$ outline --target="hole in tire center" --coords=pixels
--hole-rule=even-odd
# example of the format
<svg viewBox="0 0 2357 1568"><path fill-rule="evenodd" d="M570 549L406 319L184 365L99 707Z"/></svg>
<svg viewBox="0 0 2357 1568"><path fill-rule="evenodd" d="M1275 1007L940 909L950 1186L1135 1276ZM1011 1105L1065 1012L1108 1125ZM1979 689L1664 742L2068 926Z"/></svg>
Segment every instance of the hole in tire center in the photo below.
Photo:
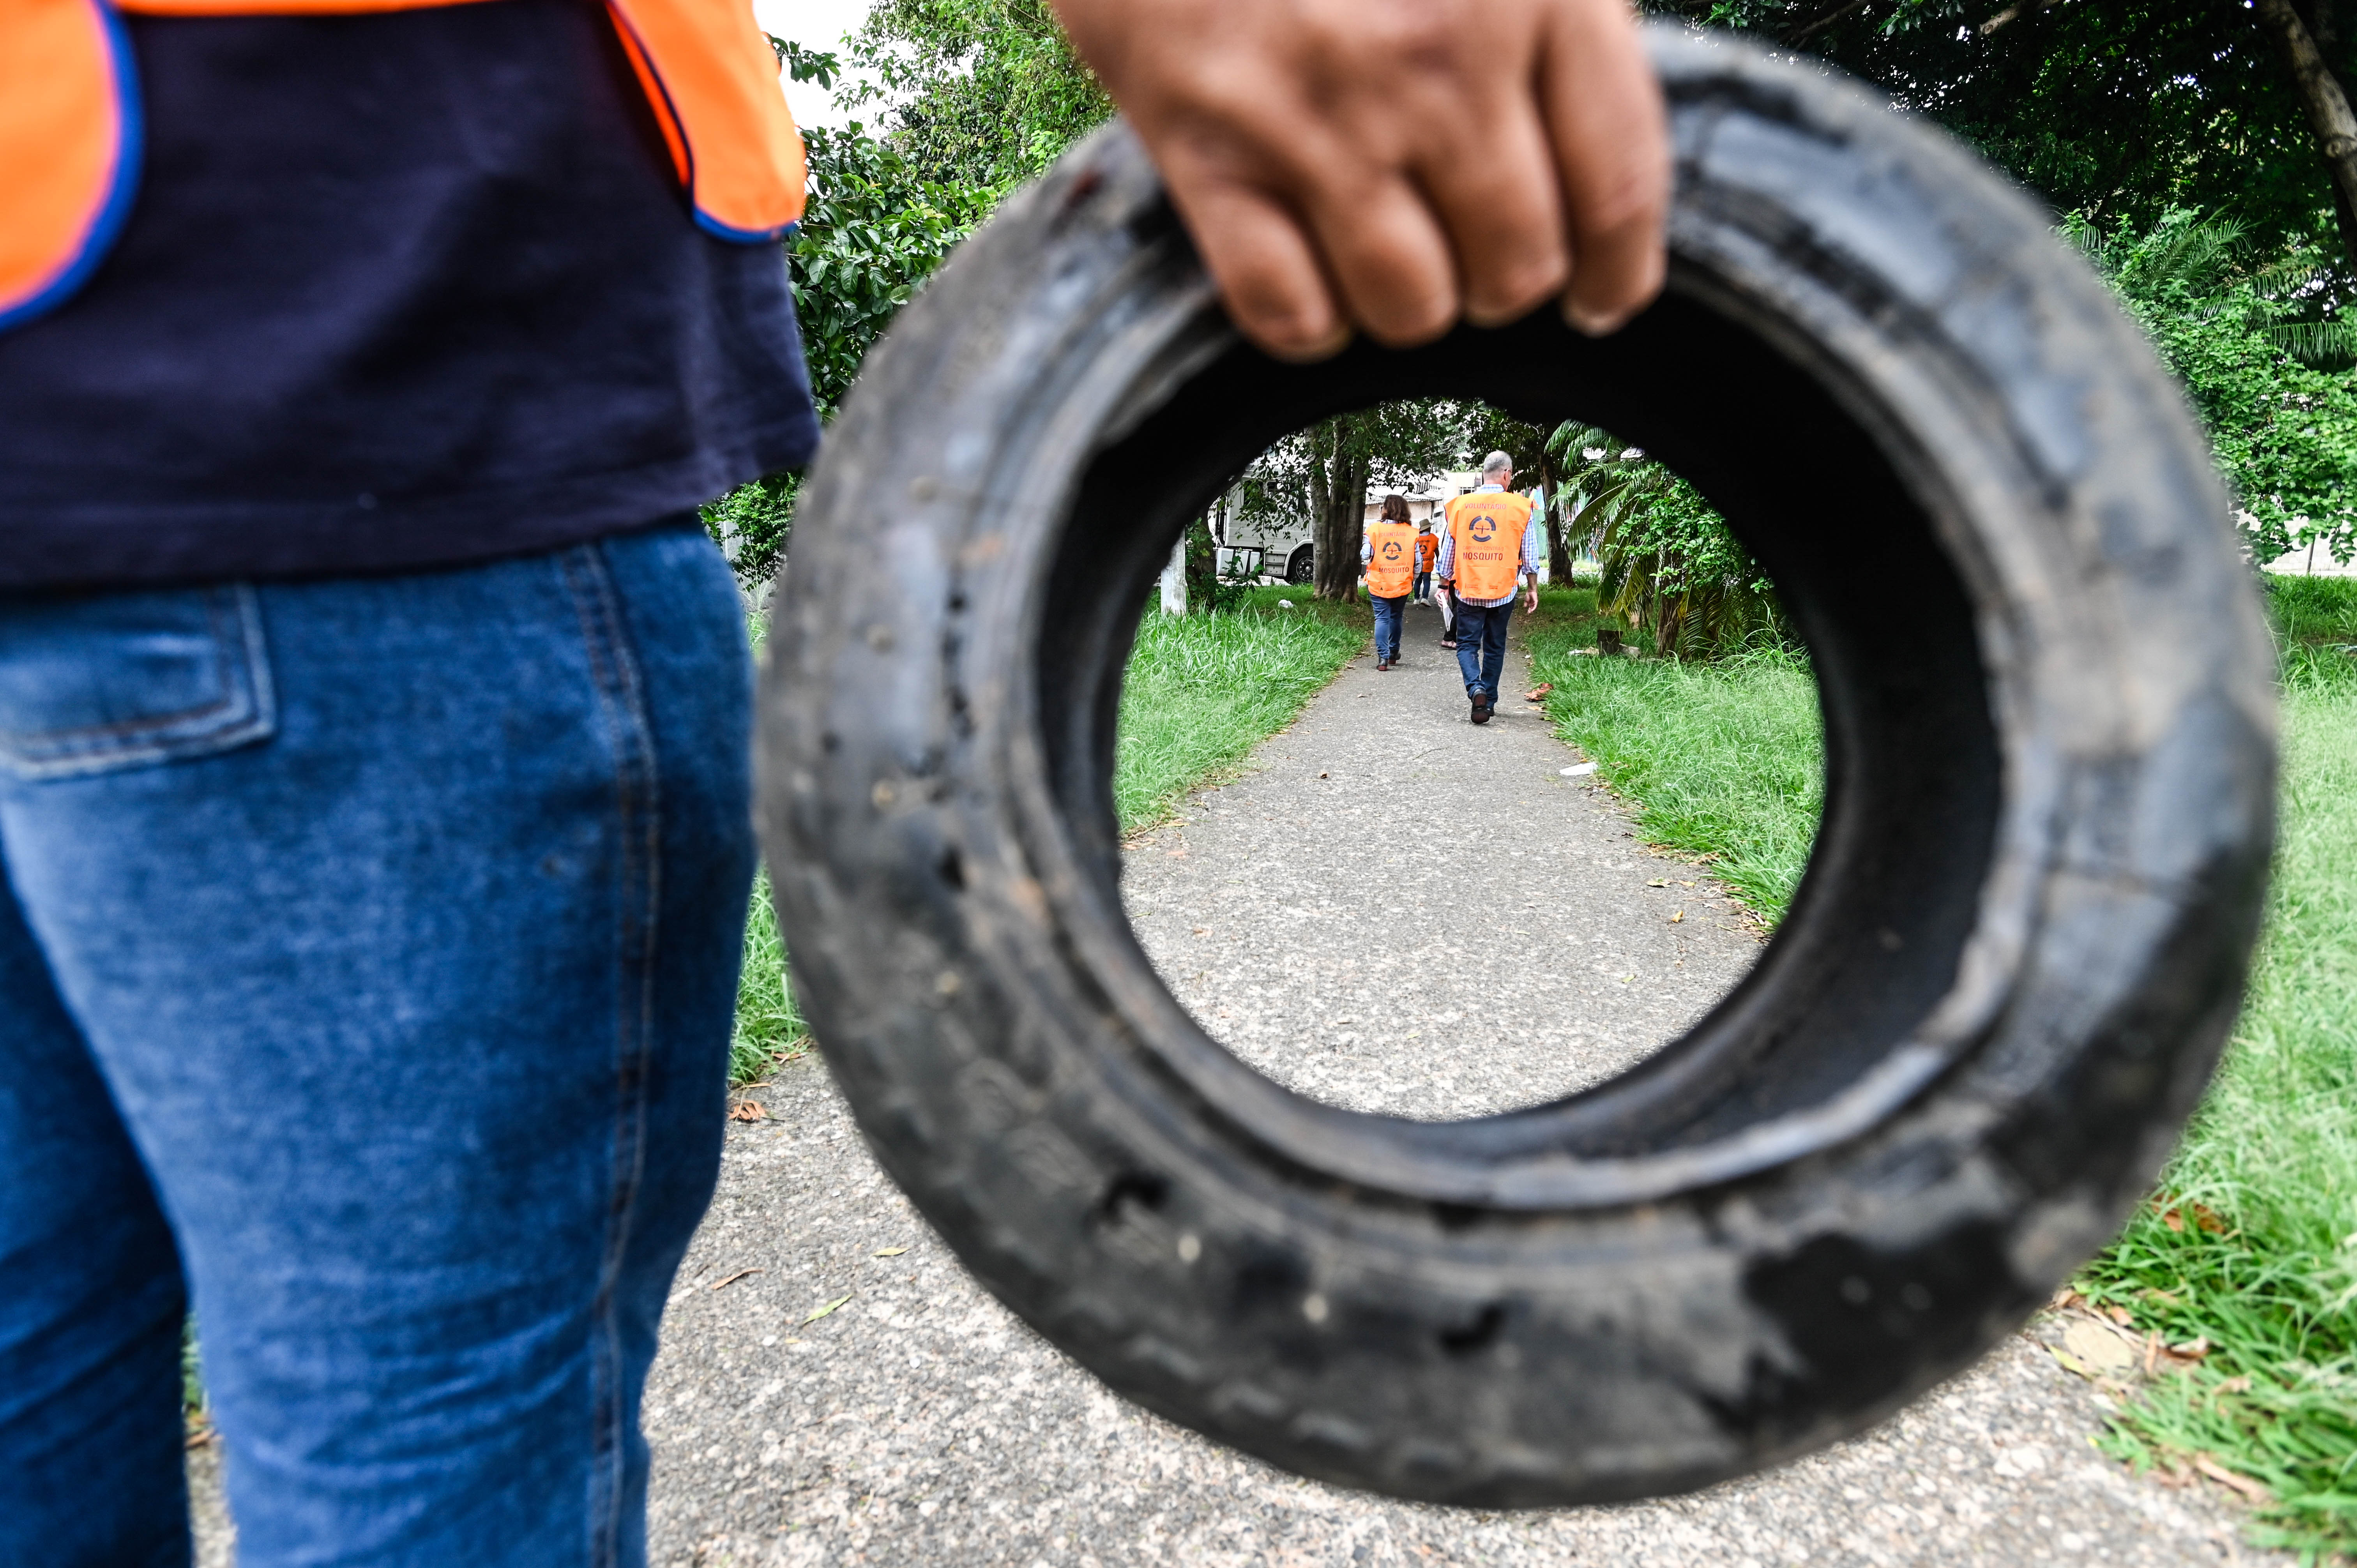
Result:
<svg viewBox="0 0 2357 1568"><path fill-rule="evenodd" d="M1089 890L1069 908L1092 927L1124 906L1145 950L1087 947L1114 994L1135 996L1133 962L1150 962L1206 1030L1168 1028L1157 1004L1137 1006L1138 1042L1234 1116L1315 1167L1343 1147L1352 1170L1423 1160L1447 1192L1480 1191L1501 1162L1641 1158L1714 1144L1830 1102L1888 1065L1920 1073L1921 1057L1895 1058L1953 986L1993 857L2003 796L1991 689L1970 591L1934 521L1964 506L1936 463L1878 432L1909 428L1849 367L1758 328L1741 306L1676 273L1663 300L1611 338L1579 338L1547 310L1496 331L1464 328L1413 351L1359 345L1315 366L1278 366L1238 345L1205 358L1143 419L1093 456L1043 559L1035 683L1042 783L1058 813L1035 830L1060 837ZM1501 999L1564 943L1520 919L1581 900L1585 871L1565 859L1534 866L1524 844L1479 865L1406 782L1380 794L1382 813L1342 822L1306 813L1215 882L1141 876L1116 784L1136 766L1141 730L1122 734L1125 663L1136 645L1129 706L1152 706L1163 736L1185 736L1185 702L1143 693L1160 575L1180 534L1275 443L1344 413L1434 399L1479 400L1551 434L1567 418L1587 421L1662 459L1720 512L1763 570L1805 648L1824 727L1824 806L1801 884L1758 961L1674 1011L1691 1018L1582 1058L1563 1047L1587 1023L1567 1004L1544 1018L1505 1071ZM1290 908L1302 933L1241 942L1234 964L1205 963L1194 947L1236 929L1228 911L1254 910L1265 931ZM1447 900L1466 937L1437 947L1395 888ZM1380 1040L1399 1067L1345 1079L1333 1048ZM1279 1081L1326 1105L1412 1119L1385 1124L1299 1115ZM1641 770L1620 792L1658 812L1680 804ZM1671 754L1640 725L1626 757L1598 757L1609 770ZM1484 806L1532 799L1502 779L1466 786ZM1708 662L1637 661L1666 680L1710 673ZM1202 869L1200 845L1180 840L1157 852L1177 866ZM1522 714L1522 670L1509 660L1500 709ZM1655 895L1689 879L1660 863L1641 880ZM1301 588L1267 588L1264 598L1295 597L1294 618L1318 612ZM1444 703L1438 717L1460 741L1477 733ZM1240 1027L1237 997L1261 1004L1257 1029ZM1397 865L1374 864L1361 850L1397 842ZM1255 786L1246 778L1212 799L1212 812ZM1444 984L1467 1005L1430 1006ZM1280 894L1292 875L1314 902Z"/></svg>
<svg viewBox="0 0 2357 1568"><path fill-rule="evenodd" d="M1807 864L1824 779L1816 692L1804 650L1760 569L1692 488L1627 440L1577 422L1540 428L1473 401L1422 400L1333 418L1273 445L1196 520L1143 606L1116 726L1114 792L1124 831L1122 898L1135 932L1169 991L1216 1042L1286 1088L1337 1108L1427 1121L1475 1118L1556 1101L1614 1078L1680 1036L1749 973ZM1536 615L1516 596L1492 717L1473 725L1461 661L1416 571L1420 534L1445 535L1452 498L1484 494L1483 458L1500 448L1516 461L1510 490L1534 499L1529 524L1544 585ZM1395 666L1378 671L1368 602L1361 544L1403 549L1409 569ZM1378 529L1394 495L1411 532ZM1344 564L1340 576L1318 570L1329 550Z"/></svg>

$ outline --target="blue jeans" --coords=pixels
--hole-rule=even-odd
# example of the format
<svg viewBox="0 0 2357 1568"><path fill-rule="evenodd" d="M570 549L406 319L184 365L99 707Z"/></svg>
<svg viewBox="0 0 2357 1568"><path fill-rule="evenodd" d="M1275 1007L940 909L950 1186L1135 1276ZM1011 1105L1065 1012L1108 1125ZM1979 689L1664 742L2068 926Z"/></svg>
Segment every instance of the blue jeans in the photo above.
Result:
<svg viewBox="0 0 2357 1568"><path fill-rule="evenodd" d="M1415 576L1411 596L1419 603L1429 600L1432 578L1432 574L1429 570L1418 572Z"/></svg>
<svg viewBox="0 0 2357 1568"><path fill-rule="evenodd" d="M1455 612L1456 650L1469 698L1495 700L1502 672L1507 634L1515 602L1511 598L1502 605L1488 607L1470 606L1458 600Z"/></svg>
<svg viewBox="0 0 2357 1568"><path fill-rule="evenodd" d="M1395 662L1399 660L1401 623L1406 596L1387 598L1370 595L1373 613L1375 650L1380 662Z"/></svg>
<svg viewBox="0 0 2357 1568"><path fill-rule="evenodd" d="M363 579L0 599L0 1563L156 1567L188 1561L178 1369L184 1310L194 1305L242 1564L638 1564L649 1456L636 1417L667 1289L716 1181L735 983L751 875L748 660L728 570L692 524L462 570Z"/></svg>

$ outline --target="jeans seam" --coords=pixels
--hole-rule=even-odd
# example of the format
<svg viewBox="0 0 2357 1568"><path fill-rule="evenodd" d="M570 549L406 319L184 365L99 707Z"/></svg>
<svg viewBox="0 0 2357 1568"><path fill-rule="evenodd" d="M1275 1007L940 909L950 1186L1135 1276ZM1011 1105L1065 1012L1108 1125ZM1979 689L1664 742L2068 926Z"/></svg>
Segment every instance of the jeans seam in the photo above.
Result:
<svg viewBox="0 0 2357 1568"><path fill-rule="evenodd" d="M561 553L557 561L579 618L592 682L613 746L615 799L619 827L617 927L616 1118L607 1229L592 1317L592 1477L588 1541L591 1568L610 1568L619 1561L630 1416L623 1395L618 1281L631 1237L645 1158L646 1102L651 1069L654 959L660 879L660 797L651 721L606 556L594 542Z"/></svg>

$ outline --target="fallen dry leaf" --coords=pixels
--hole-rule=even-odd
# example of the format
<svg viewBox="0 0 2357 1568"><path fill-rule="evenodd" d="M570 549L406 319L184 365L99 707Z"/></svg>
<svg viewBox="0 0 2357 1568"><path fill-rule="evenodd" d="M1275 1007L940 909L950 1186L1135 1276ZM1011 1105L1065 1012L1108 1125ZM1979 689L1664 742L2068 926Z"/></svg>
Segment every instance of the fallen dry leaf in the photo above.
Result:
<svg viewBox="0 0 2357 1568"><path fill-rule="evenodd" d="M2065 1286L2056 1292L2049 1304L2050 1310L2062 1310L2084 1299L2074 1287Z"/></svg>
<svg viewBox="0 0 2357 1568"><path fill-rule="evenodd" d="M2137 1362L2137 1349L2108 1326L2091 1318L2074 1318L2064 1327L2064 1347L2077 1361L2099 1373L2116 1374L2133 1369Z"/></svg>
<svg viewBox="0 0 2357 1568"><path fill-rule="evenodd" d="M2240 1375L2222 1380L2217 1386L2216 1391L2222 1394L2245 1392L2251 1388L2251 1379L2245 1375Z"/></svg>
<svg viewBox="0 0 2357 1568"><path fill-rule="evenodd" d="M2132 1315L2126 1308L2115 1304L2105 1305L2100 1310L2115 1323L2125 1326L2130 1326L2132 1322Z"/></svg>
<svg viewBox="0 0 2357 1568"><path fill-rule="evenodd" d="M750 1275L765 1272L761 1267L754 1267L737 1271L716 1282L707 1287L708 1291L716 1292L729 1284Z"/></svg>
<svg viewBox="0 0 2357 1568"><path fill-rule="evenodd" d="M1657 887L1665 887L1668 884L1665 878L1653 878L1647 883L1647 886Z"/></svg>
<svg viewBox="0 0 2357 1568"><path fill-rule="evenodd" d="M2254 1504L2265 1504L2274 1500L2272 1491L2261 1482L2228 1469L2206 1454L2194 1455L2191 1460L2193 1467L2211 1478L2234 1490Z"/></svg>
<svg viewBox="0 0 2357 1568"><path fill-rule="evenodd" d="M1684 918L1684 911L1681 908L1670 917L1667 923L1682 923Z"/></svg>
<svg viewBox="0 0 2357 1568"><path fill-rule="evenodd" d="M909 1248L906 1246L897 1246L877 1250L872 1255L879 1258L899 1256L909 1251Z"/></svg>
<svg viewBox="0 0 2357 1568"><path fill-rule="evenodd" d="M1184 846L1166 852L1168 858L1186 858L1189 853Z"/></svg>
<svg viewBox="0 0 2357 1568"><path fill-rule="evenodd" d="M2222 1217L2206 1205L2197 1202L2165 1202L2159 1197L2154 1197L2153 1205L2162 1221L2172 1232L2183 1233L2189 1218L2200 1231L2223 1236L2228 1233L2228 1228Z"/></svg>
<svg viewBox="0 0 2357 1568"><path fill-rule="evenodd" d="M1553 691L1552 682L1542 684L1525 694L1525 701L1534 702L1541 702Z"/></svg>
<svg viewBox="0 0 2357 1568"><path fill-rule="evenodd" d="M748 1100L739 1101L729 1112L729 1119L737 1122L750 1122L767 1120L765 1108L758 1102Z"/></svg>
<svg viewBox="0 0 2357 1568"><path fill-rule="evenodd" d="M824 1304L814 1309L801 1322L805 1326L833 1314L851 1299L851 1294L847 1293Z"/></svg>

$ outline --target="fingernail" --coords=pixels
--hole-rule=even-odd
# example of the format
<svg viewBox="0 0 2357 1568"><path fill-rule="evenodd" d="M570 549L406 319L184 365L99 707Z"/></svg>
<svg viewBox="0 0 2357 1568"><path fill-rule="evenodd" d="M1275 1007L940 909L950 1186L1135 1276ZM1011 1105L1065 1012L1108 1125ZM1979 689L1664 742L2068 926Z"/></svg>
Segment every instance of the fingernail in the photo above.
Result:
<svg viewBox="0 0 2357 1568"><path fill-rule="evenodd" d="M1353 334L1349 323L1337 324L1326 336L1312 339L1283 342L1264 338L1261 347L1273 357L1287 362L1308 363L1329 358L1342 350L1350 342Z"/></svg>
<svg viewBox="0 0 2357 1568"><path fill-rule="evenodd" d="M1597 337L1609 335L1624 327L1636 312L1629 309L1599 310L1567 300L1564 307L1564 314L1568 325L1585 336Z"/></svg>

